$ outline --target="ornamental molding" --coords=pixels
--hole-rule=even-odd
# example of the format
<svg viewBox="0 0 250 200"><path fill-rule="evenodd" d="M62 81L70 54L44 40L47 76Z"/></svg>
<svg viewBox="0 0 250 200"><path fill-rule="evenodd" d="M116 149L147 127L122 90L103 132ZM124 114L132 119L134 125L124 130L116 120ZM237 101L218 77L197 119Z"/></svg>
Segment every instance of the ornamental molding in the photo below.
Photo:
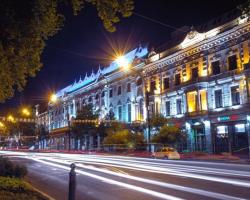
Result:
<svg viewBox="0 0 250 200"><path fill-rule="evenodd" d="M250 36L245 34L249 34L250 30L250 24L249 22L244 26L237 27L223 33L208 40L203 41L203 44L198 45L200 46L194 46L193 44L194 47L191 46L185 49L179 51L166 57L159 60L153 63L146 65L144 70L146 74L147 73L163 67L169 65L173 64L178 61L182 61L188 57L205 51L209 51L215 49L213 48L218 48L217 51L219 50L221 45L231 41L235 39L237 42L236 38L237 39L242 36L245 35L248 37ZM230 45L235 45L235 41L234 40L233 44ZM179 44L179 49L181 49L180 46Z"/></svg>

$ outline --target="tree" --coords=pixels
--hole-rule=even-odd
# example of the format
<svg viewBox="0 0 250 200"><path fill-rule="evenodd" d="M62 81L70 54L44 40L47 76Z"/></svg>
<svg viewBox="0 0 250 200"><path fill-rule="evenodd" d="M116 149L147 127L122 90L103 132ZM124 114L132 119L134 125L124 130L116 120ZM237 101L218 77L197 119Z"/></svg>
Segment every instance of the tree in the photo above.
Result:
<svg viewBox="0 0 250 200"><path fill-rule="evenodd" d="M75 15L79 13L85 6L85 4L92 4L96 9L99 17L102 21L104 26L108 31L113 32L115 31L115 24L120 21L120 16L124 17L128 17L132 14L133 8L133 0L62 0L24 0L20 1L16 0L2 0L0 6L0 78L0 102L3 102L7 99L13 97L15 90L22 91L26 85L28 77L34 77L41 68L42 66L41 59L41 55L45 47L45 42L62 28L64 19L65 18L61 10L66 5L70 5Z"/></svg>
<svg viewBox="0 0 250 200"><path fill-rule="evenodd" d="M107 131L107 135L104 139L103 143L107 145L121 145L125 147L132 148L136 147L137 144L143 144L144 142L144 138L143 133L139 132L134 132L124 127L126 126L122 124L117 122L118 123L114 123L112 127Z"/></svg>
<svg viewBox="0 0 250 200"><path fill-rule="evenodd" d="M170 125L165 125L161 127L159 132L154 135L152 139L153 142L158 143L172 145L176 144L181 140L182 136L181 130L178 127Z"/></svg>
<svg viewBox="0 0 250 200"><path fill-rule="evenodd" d="M165 125L167 124L168 120L161 114L157 114L152 118L150 120L150 126L156 129L157 132L159 132L160 128Z"/></svg>
<svg viewBox="0 0 250 200"><path fill-rule="evenodd" d="M98 124L96 124L92 122L86 122L84 123L73 123L71 127L71 131L73 132L76 139L80 139L80 146L84 145L83 144L83 137L86 135L92 135L96 134ZM92 105L84 105L78 113L77 112L76 120L97 120L98 118L98 113L93 112L93 108Z"/></svg>

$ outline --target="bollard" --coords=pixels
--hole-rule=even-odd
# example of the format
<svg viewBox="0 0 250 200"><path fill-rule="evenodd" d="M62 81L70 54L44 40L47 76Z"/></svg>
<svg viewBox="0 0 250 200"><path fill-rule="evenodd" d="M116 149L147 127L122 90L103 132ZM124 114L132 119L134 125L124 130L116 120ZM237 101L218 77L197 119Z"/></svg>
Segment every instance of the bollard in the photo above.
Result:
<svg viewBox="0 0 250 200"><path fill-rule="evenodd" d="M68 200L75 200L76 183L76 174L75 170L76 166L73 162L70 166L71 169L69 175L69 187L68 196Z"/></svg>

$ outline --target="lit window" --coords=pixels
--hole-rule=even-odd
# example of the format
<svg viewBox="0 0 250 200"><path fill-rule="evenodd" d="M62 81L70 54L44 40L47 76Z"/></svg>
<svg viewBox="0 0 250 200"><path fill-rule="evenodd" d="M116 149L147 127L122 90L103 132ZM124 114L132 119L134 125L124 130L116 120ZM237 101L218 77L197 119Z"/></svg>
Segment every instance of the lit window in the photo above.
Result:
<svg viewBox="0 0 250 200"><path fill-rule="evenodd" d="M202 110L207 110L207 95L206 90L201 90L200 93L201 109Z"/></svg>
<svg viewBox="0 0 250 200"><path fill-rule="evenodd" d="M240 133L245 132L245 124L236 124L235 127L235 132Z"/></svg>
<svg viewBox="0 0 250 200"><path fill-rule="evenodd" d="M217 126L217 137L220 138L224 138L228 136L228 126Z"/></svg>
<svg viewBox="0 0 250 200"><path fill-rule="evenodd" d="M188 111L189 112L195 112L197 109L197 92L195 91L191 91L193 92L188 92L187 95Z"/></svg>
<svg viewBox="0 0 250 200"><path fill-rule="evenodd" d="M126 105L129 107L127 107L128 109L128 122L131 122L131 104Z"/></svg>

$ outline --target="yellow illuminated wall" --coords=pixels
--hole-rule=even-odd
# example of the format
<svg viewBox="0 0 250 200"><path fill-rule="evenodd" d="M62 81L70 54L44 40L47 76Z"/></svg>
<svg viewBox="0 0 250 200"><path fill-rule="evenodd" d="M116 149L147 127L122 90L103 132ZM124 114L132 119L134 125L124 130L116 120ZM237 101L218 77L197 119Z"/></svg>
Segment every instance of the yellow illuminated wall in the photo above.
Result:
<svg viewBox="0 0 250 200"><path fill-rule="evenodd" d="M187 96L188 112L193 112L197 110L197 92L195 91L191 91L193 92L189 92L188 91Z"/></svg>
<svg viewBox="0 0 250 200"><path fill-rule="evenodd" d="M200 93L200 97L201 105L200 103L201 107L201 110L207 110L207 94L206 90L201 90Z"/></svg>
<svg viewBox="0 0 250 200"><path fill-rule="evenodd" d="M249 53L248 41L246 41L242 44L243 46L243 64L245 64L249 62L249 55L250 51Z"/></svg>

